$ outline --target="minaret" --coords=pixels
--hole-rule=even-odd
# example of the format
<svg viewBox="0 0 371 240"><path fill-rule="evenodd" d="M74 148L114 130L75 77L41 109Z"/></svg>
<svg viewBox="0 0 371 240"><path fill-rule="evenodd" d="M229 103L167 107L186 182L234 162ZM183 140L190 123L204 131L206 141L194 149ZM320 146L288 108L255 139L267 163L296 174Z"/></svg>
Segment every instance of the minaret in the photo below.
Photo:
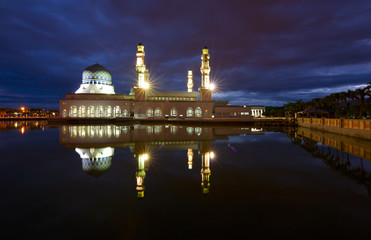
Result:
<svg viewBox="0 0 371 240"><path fill-rule="evenodd" d="M211 142L209 141L204 141L200 142L200 152L202 159L201 172L202 180L201 185L203 194L207 194L209 193L210 185L210 178L211 172L210 165L210 161L214 156L214 152L212 152Z"/></svg>
<svg viewBox="0 0 371 240"><path fill-rule="evenodd" d="M137 192L137 197L139 198L143 198L144 196L144 188L145 190L144 184L144 180L146 175L145 168L145 162L149 159L149 155L146 153L141 153L143 154L138 154L138 162L136 174L137 186L136 188Z"/></svg>
<svg viewBox="0 0 371 240"><path fill-rule="evenodd" d="M193 92L193 85L194 87L193 80L193 75L192 70L188 70L188 83L187 81L188 92Z"/></svg>
<svg viewBox="0 0 371 240"><path fill-rule="evenodd" d="M208 152L202 154L202 163L201 172L202 180L201 185L203 193L205 194L209 193L210 183L210 177L211 173L210 166L210 153Z"/></svg>
<svg viewBox="0 0 371 240"><path fill-rule="evenodd" d="M137 60L136 64L137 78L137 87L140 88L148 88L149 71L146 68L144 61L145 54L144 47L142 44L143 43L139 43L137 47L137 53L136 51Z"/></svg>
<svg viewBox="0 0 371 240"><path fill-rule="evenodd" d="M146 100L146 91L149 87L149 71L146 67L144 60L145 55L144 46L140 42L137 47L137 51L136 53L137 59L136 64L137 80L137 84L134 88L135 96L135 100L137 100L141 101Z"/></svg>
<svg viewBox="0 0 371 240"><path fill-rule="evenodd" d="M201 88L209 89L210 83L210 77L209 79L210 70L209 61L210 57L208 48L205 46L202 51L201 60L201 67L200 69L202 78L201 81Z"/></svg>
<svg viewBox="0 0 371 240"><path fill-rule="evenodd" d="M201 88L199 89L200 93L200 100L203 101L211 101L211 97L210 80L210 75L209 75L211 70L209 64L210 57L208 48L206 47L204 47L202 51L201 60L201 69L200 67L201 75Z"/></svg>

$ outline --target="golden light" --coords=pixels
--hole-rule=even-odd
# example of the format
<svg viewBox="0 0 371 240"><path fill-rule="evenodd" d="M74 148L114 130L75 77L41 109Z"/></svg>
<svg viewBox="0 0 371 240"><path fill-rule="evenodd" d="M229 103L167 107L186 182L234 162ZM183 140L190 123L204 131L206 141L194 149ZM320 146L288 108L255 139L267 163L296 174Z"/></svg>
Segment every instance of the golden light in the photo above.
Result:
<svg viewBox="0 0 371 240"><path fill-rule="evenodd" d="M23 126L21 129L21 133L24 134L25 130L25 128Z"/></svg>
<svg viewBox="0 0 371 240"><path fill-rule="evenodd" d="M211 83L209 87L210 90L213 91L217 88L216 87L214 83Z"/></svg>
<svg viewBox="0 0 371 240"><path fill-rule="evenodd" d="M149 90L150 86L148 82L144 82L143 84L143 88L147 90L148 88Z"/></svg>
<svg viewBox="0 0 371 240"><path fill-rule="evenodd" d="M214 152L210 152L210 158L214 158L215 156Z"/></svg>
<svg viewBox="0 0 371 240"><path fill-rule="evenodd" d="M25 109L25 107L21 107L21 110L24 111Z"/></svg>
<svg viewBox="0 0 371 240"><path fill-rule="evenodd" d="M149 159L149 155L150 154L146 153L142 155L143 160L146 161Z"/></svg>

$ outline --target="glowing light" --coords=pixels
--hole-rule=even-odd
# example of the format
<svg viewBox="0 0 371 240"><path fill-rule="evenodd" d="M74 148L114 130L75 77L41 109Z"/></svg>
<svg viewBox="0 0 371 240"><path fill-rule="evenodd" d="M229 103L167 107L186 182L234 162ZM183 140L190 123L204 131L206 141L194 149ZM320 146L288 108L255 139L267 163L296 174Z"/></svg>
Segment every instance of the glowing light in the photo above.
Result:
<svg viewBox="0 0 371 240"><path fill-rule="evenodd" d="M214 158L215 156L214 152L210 152L210 158Z"/></svg>
<svg viewBox="0 0 371 240"><path fill-rule="evenodd" d="M149 83L148 82L144 82L142 87L144 88L142 89L149 89L150 87Z"/></svg>
<svg viewBox="0 0 371 240"><path fill-rule="evenodd" d="M214 83L212 83L209 85L209 89L212 91L213 91L217 88L216 87Z"/></svg>
<svg viewBox="0 0 371 240"><path fill-rule="evenodd" d="M21 110L24 111L25 109L25 107L21 107Z"/></svg>
<svg viewBox="0 0 371 240"><path fill-rule="evenodd" d="M25 130L25 128L23 126L21 129L21 133L24 134Z"/></svg>
<svg viewBox="0 0 371 240"><path fill-rule="evenodd" d="M146 153L142 155L142 159L145 161L147 161L149 159L149 155L150 154Z"/></svg>

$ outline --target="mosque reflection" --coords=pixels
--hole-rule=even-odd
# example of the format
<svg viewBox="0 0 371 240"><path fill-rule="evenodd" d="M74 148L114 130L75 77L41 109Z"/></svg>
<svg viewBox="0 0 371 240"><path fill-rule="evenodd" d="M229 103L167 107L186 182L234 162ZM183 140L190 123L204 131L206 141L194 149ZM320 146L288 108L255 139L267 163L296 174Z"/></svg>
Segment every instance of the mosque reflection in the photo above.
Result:
<svg viewBox="0 0 371 240"><path fill-rule="evenodd" d="M195 152L201 155L201 181L202 193L208 194L210 189L211 161L215 156L212 147L212 142L218 139L228 139L228 136L245 134L264 134L263 129L259 128L232 127L228 128L216 128L189 126L163 125L140 125L124 126L108 125L90 126L83 125L79 126L64 126L60 127L60 143L65 144L67 148L74 148L79 155L82 161L82 168L85 173L98 178L110 169L115 148L124 148L129 147L137 162L136 176L136 182L137 198L144 198L146 172L149 168L149 163L152 153L159 150L172 151L184 151L184 158L187 163L188 170L193 168L193 160Z"/></svg>
<svg viewBox="0 0 371 240"><path fill-rule="evenodd" d="M145 186L146 174L149 170L149 163L153 154L157 151L184 151L184 167L192 170L195 165L200 166L200 179L202 193L208 194L210 190L211 162L216 157L212 147L212 142L216 140L228 140L231 135L256 135L265 134L265 130L260 128L244 127L209 127L166 125L133 125L127 126L105 125L90 126L83 125L79 126L60 126L60 143L66 145L67 148L72 148L80 155L83 171L90 176L99 177L108 171L111 166L115 148L129 148L137 163L135 174L137 197L143 199L145 192ZM369 141L362 141L358 139L305 129L292 129L278 129L279 132L284 132L290 139L291 143L311 153L314 159L320 159L334 171L338 171L343 175L365 186L371 196L371 149ZM200 155L201 164L193 164L196 154ZM235 151L232 145L230 148ZM276 131L271 129L266 131Z"/></svg>

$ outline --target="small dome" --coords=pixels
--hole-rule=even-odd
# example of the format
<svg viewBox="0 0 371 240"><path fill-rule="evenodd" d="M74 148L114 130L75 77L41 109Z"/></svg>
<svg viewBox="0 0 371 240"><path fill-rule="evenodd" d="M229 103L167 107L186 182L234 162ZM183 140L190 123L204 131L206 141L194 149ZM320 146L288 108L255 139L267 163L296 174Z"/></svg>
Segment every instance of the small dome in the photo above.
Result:
<svg viewBox="0 0 371 240"><path fill-rule="evenodd" d="M97 63L98 64L96 64L89 66L83 71L82 78L83 84L85 81L96 80L102 80L102 82L108 84L112 84L112 78L110 72L104 67Z"/></svg>

